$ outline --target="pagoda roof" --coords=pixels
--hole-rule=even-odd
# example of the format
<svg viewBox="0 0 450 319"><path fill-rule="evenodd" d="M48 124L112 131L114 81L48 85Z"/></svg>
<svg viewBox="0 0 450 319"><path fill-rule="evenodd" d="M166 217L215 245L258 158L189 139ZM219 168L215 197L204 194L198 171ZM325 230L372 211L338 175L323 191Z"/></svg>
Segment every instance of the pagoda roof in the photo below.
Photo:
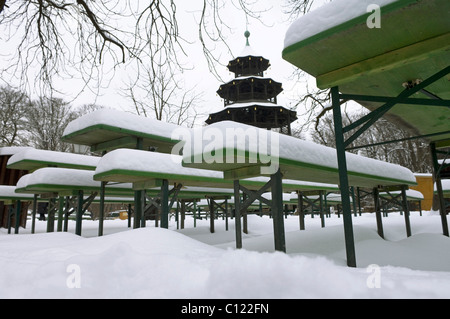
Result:
<svg viewBox="0 0 450 319"><path fill-rule="evenodd" d="M249 69L253 73L261 73L265 71L270 67L270 63L268 59L264 58L263 56L259 54L250 46L248 38L250 37L250 32L246 31L245 36L247 39L246 44L244 48L240 54L235 58L229 62L228 66L228 70L236 74L245 74L246 72L242 70L246 68L248 73ZM251 63L252 57L258 59L260 63Z"/></svg>
<svg viewBox="0 0 450 319"><path fill-rule="evenodd" d="M233 79L221 85L224 86L235 84L234 83L234 82L239 81L243 81L247 80L256 79L263 81L270 81L276 84L282 85L281 83L268 77L264 77L256 75L249 75L247 76L240 76Z"/></svg>
<svg viewBox="0 0 450 319"><path fill-rule="evenodd" d="M287 110L287 108L279 104L269 102L265 101L251 101L247 102L237 102L230 104L225 107L225 109L230 108L245 108L255 106L269 107L278 108L282 108Z"/></svg>
<svg viewBox="0 0 450 319"><path fill-rule="evenodd" d="M257 53L250 45L246 45L242 51L238 56L239 57L246 57L250 56L257 57L263 57L262 55Z"/></svg>

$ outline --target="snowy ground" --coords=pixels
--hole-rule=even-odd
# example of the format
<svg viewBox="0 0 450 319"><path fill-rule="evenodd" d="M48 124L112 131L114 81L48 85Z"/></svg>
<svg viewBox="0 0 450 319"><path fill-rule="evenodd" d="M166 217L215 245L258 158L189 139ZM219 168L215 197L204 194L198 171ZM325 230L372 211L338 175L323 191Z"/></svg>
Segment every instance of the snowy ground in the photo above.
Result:
<svg viewBox="0 0 450 319"><path fill-rule="evenodd" d="M346 268L342 220L336 217L326 218L326 228L320 228L320 218L306 218L307 231L298 231L298 217L292 216L285 220L287 254L273 252L272 221L266 217L249 216L249 235L244 235L243 250L234 250L234 221L230 220L229 232L225 231L224 220L216 221L216 234L209 234L209 221L198 221L196 229L190 216L186 221L186 230L176 230L176 222L171 218L170 230L149 227L136 230L128 230L126 221L114 220L105 221L105 236L96 238L98 221L83 221L83 237L74 236L75 225L71 223L68 233L45 233L46 222L37 222L37 234L29 235L30 229L20 229L21 235L7 235L5 228L0 230L0 298L239 298L429 298L450 298L450 239L441 235L440 217L436 213L424 212L423 217L413 211L411 218L413 236L407 239L403 216L393 214L383 220L386 240L382 240L376 233L375 215L369 214L353 218L358 268Z"/></svg>

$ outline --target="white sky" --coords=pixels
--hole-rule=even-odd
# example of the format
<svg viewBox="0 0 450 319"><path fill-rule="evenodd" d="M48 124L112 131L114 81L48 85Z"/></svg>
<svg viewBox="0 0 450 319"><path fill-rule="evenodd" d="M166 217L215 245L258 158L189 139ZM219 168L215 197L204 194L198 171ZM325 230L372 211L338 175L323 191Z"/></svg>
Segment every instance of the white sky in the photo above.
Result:
<svg viewBox="0 0 450 319"><path fill-rule="evenodd" d="M266 25L250 19L248 28L251 33L250 42L252 49L271 61L272 66L265 75L283 83L284 92L278 96L278 103L290 107L297 90L302 90L304 83L294 83L288 79L295 67L283 60L281 56L286 32L293 21L287 21L288 16L282 12L284 1L260 0L255 2L255 9L272 8L267 12L263 14L262 19ZM221 84L208 70L197 36L198 29L195 19L203 2L199 0L179 1L177 6L180 31L182 35L195 43L186 46L188 55L185 59L194 69L183 73L187 88L195 86L195 91L204 95L198 112L210 113L219 111L223 106L223 101L215 94ZM114 78L108 86L100 91L100 95L96 97L92 92L81 93L71 104L75 107L94 102L99 105L122 110L131 110L133 106L131 102L125 98L120 90L127 84L127 78L133 76L124 68L117 70ZM226 33L229 46L236 57L243 50L245 43L246 18L244 13L236 9L231 2L220 10L221 17L232 29ZM57 84L68 94L61 97L67 100L72 100L83 85L67 80ZM215 52L220 56L221 63L225 65L234 57L222 48L218 47ZM225 81L232 80L232 76L225 67L218 66L218 70L222 72L222 76ZM321 5L327 0L315 0L314 8ZM206 115L198 120L200 125L206 119Z"/></svg>

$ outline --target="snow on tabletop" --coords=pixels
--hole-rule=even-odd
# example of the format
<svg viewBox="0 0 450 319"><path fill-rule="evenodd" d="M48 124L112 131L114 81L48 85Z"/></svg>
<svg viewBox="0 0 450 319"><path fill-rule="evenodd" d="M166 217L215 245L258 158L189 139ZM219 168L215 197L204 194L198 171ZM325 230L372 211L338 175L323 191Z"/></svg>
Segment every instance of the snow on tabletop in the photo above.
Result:
<svg viewBox="0 0 450 319"><path fill-rule="evenodd" d="M8 161L8 165L12 165L12 164L26 160L33 161L40 161L48 163L57 163L75 165L82 165L95 167L100 159L100 157L77 154L72 153L52 151L46 150L40 150L32 148L17 153L11 157Z"/></svg>
<svg viewBox="0 0 450 319"><path fill-rule="evenodd" d="M316 182L302 181L297 180L283 179L283 184L297 185L300 187L320 188L333 189L339 190L339 186L336 184L320 183ZM269 180L267 177L267 181Z"/></svg>
<svg viewBox="0 0 450 319"><path fill-rule="evenodd" d="M95 175L115 170L123 170L153 173L172 174L188 176L199 176L223 179L223 172L183 167L181 163L183 161L181 156L152 152L128 149L119 149L105 154L100 161L95 171ZM294 180L284 179L283 183L300 186L298 188L307 187L312 187L336 189L339 187L334 184L320 183ZM265 183L269 181L269 177L254 177L244 179L243 182L247 181L252 182Z"/></svg>
<svg viewBox="0 0 450 319"><path fill-rule="evenodd" d="M152 173L157 173L190 176L198 176L216 178L223 178L223 174L220 172L184 167L181 164L182 160L181 156L162 153L128 149L118 149L105 154L99 162L95 171L95 175L114 170L125 170Z"/></svg>
<svg viewBox="0 0 450 319"><path fill-rule="evenodd" d="M59 186L90 187L100 187L101 183L93 179L94 172L92 171L72 169L62 168L55 168L51 167L49 168L42 168L35 171L20 178L17 184L17 188L25 188L28 186L43 184ZM131 184L118 184L116 185L107 185L108 188L132 188Z"/></svg>
<svg viewBox="0 0 450 319"><path fill-rule="evenodd" d="M320 166L328 168L338 169L336 150L333 148L307 141L294 137L272 132L272 136L276 135L279 139L279 147L274 147L279 153L274 156L279 157L280 161L287 160ZM194 139L198 136L208 136L204 132L214 133L214 130L219 130L223 138L223 142L222 146L233 147L238 150L245 151L251 151L250 143L254 146L254 142L248 137L263 136L267 137L267 151L270 156L272 148L271 138L267 136L268 131L263 129L231 121L223 121L201 128L197 128L193 130L192 138ZM416 179L413 173L408 169L399 165L385 162L350 153L346 153L348 172L366 174L383 178L396 179L415 184ZM239 143L235 135L226 132L244 132L245 139L245 143ZM200 148L195 145L196 139L193 143L194 152L186 156L185 160L189 161L191 156L196 155L195 150ZM211 143L209 140L205 141L203 137L203 143L202 150ZM251 133L258 132L254 134L245 134L249 129ZM204 131L199 134L198 130Z"/></svg>
<svg viewBox="0 0 450 319"><path fill-rule="evenodd" d="M101 109L85 115L69 123L64 131L63 136L67 136L87 128L101 124L129 130L163 137L166 138L171 138L172 131L180 126L177 125L133 114L112 109Z"/></svg>
<svg viewBox="0 0 450 319"><path fill-rule="evenodd" d="M367 13L368 5L375 4L381 7L400 0L334 0L333 2L326 4L321 7L302 16L291 25L287 32L285 37L284 48L288 48L290 46L307 39L315 35L342 24L348 21L363 15Z"/></svg>
<svg viewBox="0 0 450 319"><path fill-rule="evenodd" d="M33 149L32 147L1 147L0 150L0 156L4 156L13 155L26 150Z"/></svg>
<svg viewBox="0 0 450 319"><path fill-rule="evenodd" d="M34 197L33 195L25 194L19 195L15 192L16 188L16 186L12 186L0 185L0 197L9 198L15 198L19 197L24 198L28 198L33 199Z"/></svg>
<svg viewBox="0 0 450 319"><path fill-rule="evenodd" d="M441 181L442 187L444 192L449 192L450 190L450 179L442 179ZM434 185L434 192L437 192L436 183Z"/></svg>
<svg viewBox="0 0 450 319"><path fill-rule="evenodd" d="M420 192L415 190L409 189L405 191L407 197L417 199L423 200L424 198L423 194ZM388 192L393 195L397 195L401 194L401 191L390 191L392 192ZM389 194L387 192L383 192L379 194L382 196L385 196Z"/></svg>

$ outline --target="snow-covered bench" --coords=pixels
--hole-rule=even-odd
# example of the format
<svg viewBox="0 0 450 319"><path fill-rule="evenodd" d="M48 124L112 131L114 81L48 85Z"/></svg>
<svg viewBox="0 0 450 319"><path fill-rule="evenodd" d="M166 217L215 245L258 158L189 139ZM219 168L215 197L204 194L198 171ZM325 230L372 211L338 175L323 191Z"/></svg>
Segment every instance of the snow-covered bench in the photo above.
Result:
<svg viewBox="0 0 450 319"><path fill-rule="evenodd" d="M335 149L289 136L275 133L278 139L277 154L268 154L270 160L265 159L264 163L254 156L259 161L253 162L251 157L253 137L267 136L265 130L230 121L224 121L194 130L192 137L209 135L208 131L214 132L224 138L223 143L218 143L219 147L214 148L213 151L223 157L215 156L218 161L205 161L211 157L212 150L208 147L210 140L199 140L204 143L199 148L196 144L192 151L183 150L183 160L182 165L186 167L204 169L211 171L228 172L250 167L260 167L269 166L274 163L279 163L279 167L285 179L335 184L339 184L339 172ZM350 186L370 187L397 185L416 185L416 179L413 173L408 169L399 165L388 163L350 153L346 153ZM247 135L245 143L237 143L238 139L230 140L230 130L237 132L252 132L253 136ZM269 144L265 147L270 151L272 146L270 137ZM262 175L260 170L254 170L256 176ZM192 140L191 146L198 141ZM202 132L194 132L198 129ZM231 148L232 152L226 151Z"/></svg>
<svg viewBox="0 0 450 319"><path fill-rule="evenodd" d="M26 148L16 153L8 160L7 168L12 169L32 171L40 168L47 167L54 167L69 168L87 170L95 170L97 164L101 157L69 153L44 150L40 150L32 148Z"/></svg>
<svg viewBox="0 0 450 319"><path fill-rule="evenodd" d="M408 190L406 190L406 199L409 201L420 201L424 200L424 197L422 193L418 191L410 189ZM397 196L401 195L401 191L394 191L390 192L380 192L380 197L389 198L393 196Z"/></svg>
<svg viewBox="0 0 450 319"><path fill-rule="evenodd" d="M92 151L109 151L115 149L122 148L143 149L147 150L151 149L159 152L170 153L174 144L178 144L179 140L172 140L172 132L180 126L161 121L111 109L101 109L85 115L69 123L66 128L63 134L62 140L69 143L90 146Z"/></svg>
<svg viewBox="0 0 450 319"><path fill-rule="evenodd" d="M16 201L14 200L29 201L34 199L34 198L33 194L30 194L16 193L16 186L14 186L0 185L0 201L5 202Z"/></svg>
<svg viewBox="0 0 450 319"><path fill-rule="evenodd" d="M445 199L446 198L450 198L450 179L443 179L442 181L441 179L443 194ZM434 194L438 194L437 188L435 183L434 185Z"/></svg>
<svg viewBox="0 0 450 319"><path fill-rule="evenodd" d="M95 172L94 179L99 181L118 182L132 182L136 188L148 189L160 185L162 189L166 185L181 184L185 187L223 188L227 189L231 188L231 191L234 196L233 181L225 179L222 172L184 167L182 167L182 156L154 152L126 149L118 149L110 152L103 156L99 163ZM338 191L338 185L300 181L287 179L283 181L283 186L286 191L308 191L315 190ZM256 177L243 179L241 182L243 186L251 190L259 190L271 180L267 177L261 177ZM167 208L162 218L167 220ZM205 192L205 196L208 196L208 192Z"/></svg>
<svg viewBox="0 0 450 319"><path fill-rule="evenodd" d="M124 183L128 182L143 186L147 185L154 186L161 180L166 179L169 185L179 183L189 187L229 188L233 188L233 181L224 179L222 172L185 167L182 164L182 156L128 149L120 149L111 152L103 156L99 162L94 175L94 179L98 181L104 181ZM285 179L283 182L283 186L286 191L300 191L317 190L338 191L338 186L334 184L310 182L304 181ZM270 180L266 177L242 178L242 185L250 189L258 189Z"/></svg>

